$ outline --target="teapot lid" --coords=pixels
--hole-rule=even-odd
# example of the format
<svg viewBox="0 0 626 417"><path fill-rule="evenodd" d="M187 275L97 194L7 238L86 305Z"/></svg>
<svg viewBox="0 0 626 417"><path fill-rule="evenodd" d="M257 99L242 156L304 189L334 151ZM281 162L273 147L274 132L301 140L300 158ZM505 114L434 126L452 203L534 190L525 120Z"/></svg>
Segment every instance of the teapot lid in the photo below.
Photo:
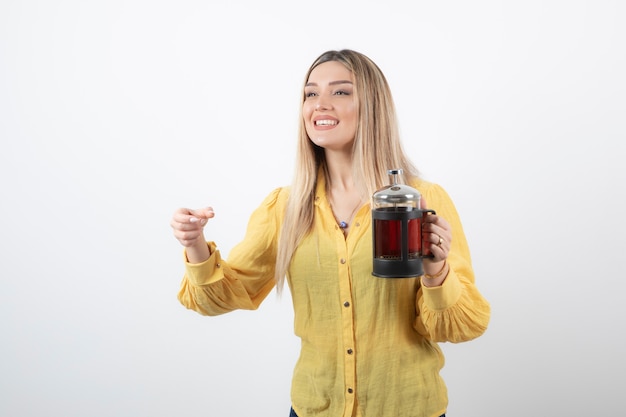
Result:
<svg viewBox="0 0 626 417"><path fill-rule="evenodd" d="M399 176L403 173L403 169L390 169L388 172L390 181L390 185L384 187L375 192L373 196L373 200L374 204L378 203L389 204L419 203L421 196L418 190L407 185L399 183ZM417 204L416 207L420 207Z"/></svg>

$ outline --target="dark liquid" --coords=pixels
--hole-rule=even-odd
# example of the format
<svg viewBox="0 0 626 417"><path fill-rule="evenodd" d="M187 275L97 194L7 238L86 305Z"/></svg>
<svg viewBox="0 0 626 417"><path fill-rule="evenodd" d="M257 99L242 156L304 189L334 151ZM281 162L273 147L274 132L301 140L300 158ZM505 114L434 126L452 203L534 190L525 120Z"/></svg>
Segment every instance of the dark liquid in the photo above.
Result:
<svg viewBox="0 0 626 417"><path fill-rule="evenodd" d="M376 258L398 260L402 259L402 220L382 220L376 219L374 223L376 240L374 249ZM421 230L421 218L408 219L408 259L414 259L420 257L422 247Z"/></svg>

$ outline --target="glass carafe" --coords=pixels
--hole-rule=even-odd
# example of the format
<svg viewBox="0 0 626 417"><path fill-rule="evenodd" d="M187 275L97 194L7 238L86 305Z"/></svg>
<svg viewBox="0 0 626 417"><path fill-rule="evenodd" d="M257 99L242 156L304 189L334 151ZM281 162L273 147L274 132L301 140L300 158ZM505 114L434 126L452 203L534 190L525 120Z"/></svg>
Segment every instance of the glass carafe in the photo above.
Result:
<svg viewBox="0 0 626 417"><path fill-rule="evenodd" d="M430 255L430 251L425 248L429 245L424 245L422 235L422 220L427 213L436 213L432 210L420 209L420 202L421 196L419 191L400 182L401 169L393 169L388 171L390 184L377 191L372 197L373 269L373 275L380 277L389 278L416 277L423 274L422 258Z"/></svg>

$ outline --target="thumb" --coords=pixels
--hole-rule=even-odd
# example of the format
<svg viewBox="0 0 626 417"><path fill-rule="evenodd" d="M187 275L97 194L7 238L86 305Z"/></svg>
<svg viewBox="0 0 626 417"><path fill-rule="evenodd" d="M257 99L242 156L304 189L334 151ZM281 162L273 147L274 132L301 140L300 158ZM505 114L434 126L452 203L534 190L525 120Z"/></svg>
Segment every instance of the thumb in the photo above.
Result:
<svg viewBox="0 0 626 417"><path fill-rule="evenodd" d="M212 207L207 207L205 208L197 209L188 211L191 216L192 216L189 221L193 223L200 221L203 225L209 219L214 217L214 212Z"/></svg>

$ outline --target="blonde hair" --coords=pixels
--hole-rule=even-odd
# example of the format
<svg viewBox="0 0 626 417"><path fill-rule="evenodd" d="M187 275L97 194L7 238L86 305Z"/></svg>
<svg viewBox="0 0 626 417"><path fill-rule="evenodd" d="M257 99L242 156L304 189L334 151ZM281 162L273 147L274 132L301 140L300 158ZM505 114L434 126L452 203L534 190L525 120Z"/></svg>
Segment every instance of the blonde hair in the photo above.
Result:
<svg viewBox="0 0 626 417"><path fill-rule="evenodd" d="M401 180L407 183L420 175L404 152L400 140L395 108L391 92L385 76L377 65L365 55L352 50L345 49L337 51L333 50L325 52L316 59L307 72L303 83L302 104L304 100L304 87L313 69L325 62L334 61L342 63L354 76L355 93L358 103L358 120L355 138L353 145L353 177L356 185L364 197L369 199L375 191L388 184L388 169L400 168L404 171ZM301 107L295 171L279 240L276 267L277 290L280 293L294 253L300 242L312 229L314 218L314 203L318 172L322 172L326 177L326 184L330 184L325 158L324 149L314 144L307 135L304 123Z"/></svg>

